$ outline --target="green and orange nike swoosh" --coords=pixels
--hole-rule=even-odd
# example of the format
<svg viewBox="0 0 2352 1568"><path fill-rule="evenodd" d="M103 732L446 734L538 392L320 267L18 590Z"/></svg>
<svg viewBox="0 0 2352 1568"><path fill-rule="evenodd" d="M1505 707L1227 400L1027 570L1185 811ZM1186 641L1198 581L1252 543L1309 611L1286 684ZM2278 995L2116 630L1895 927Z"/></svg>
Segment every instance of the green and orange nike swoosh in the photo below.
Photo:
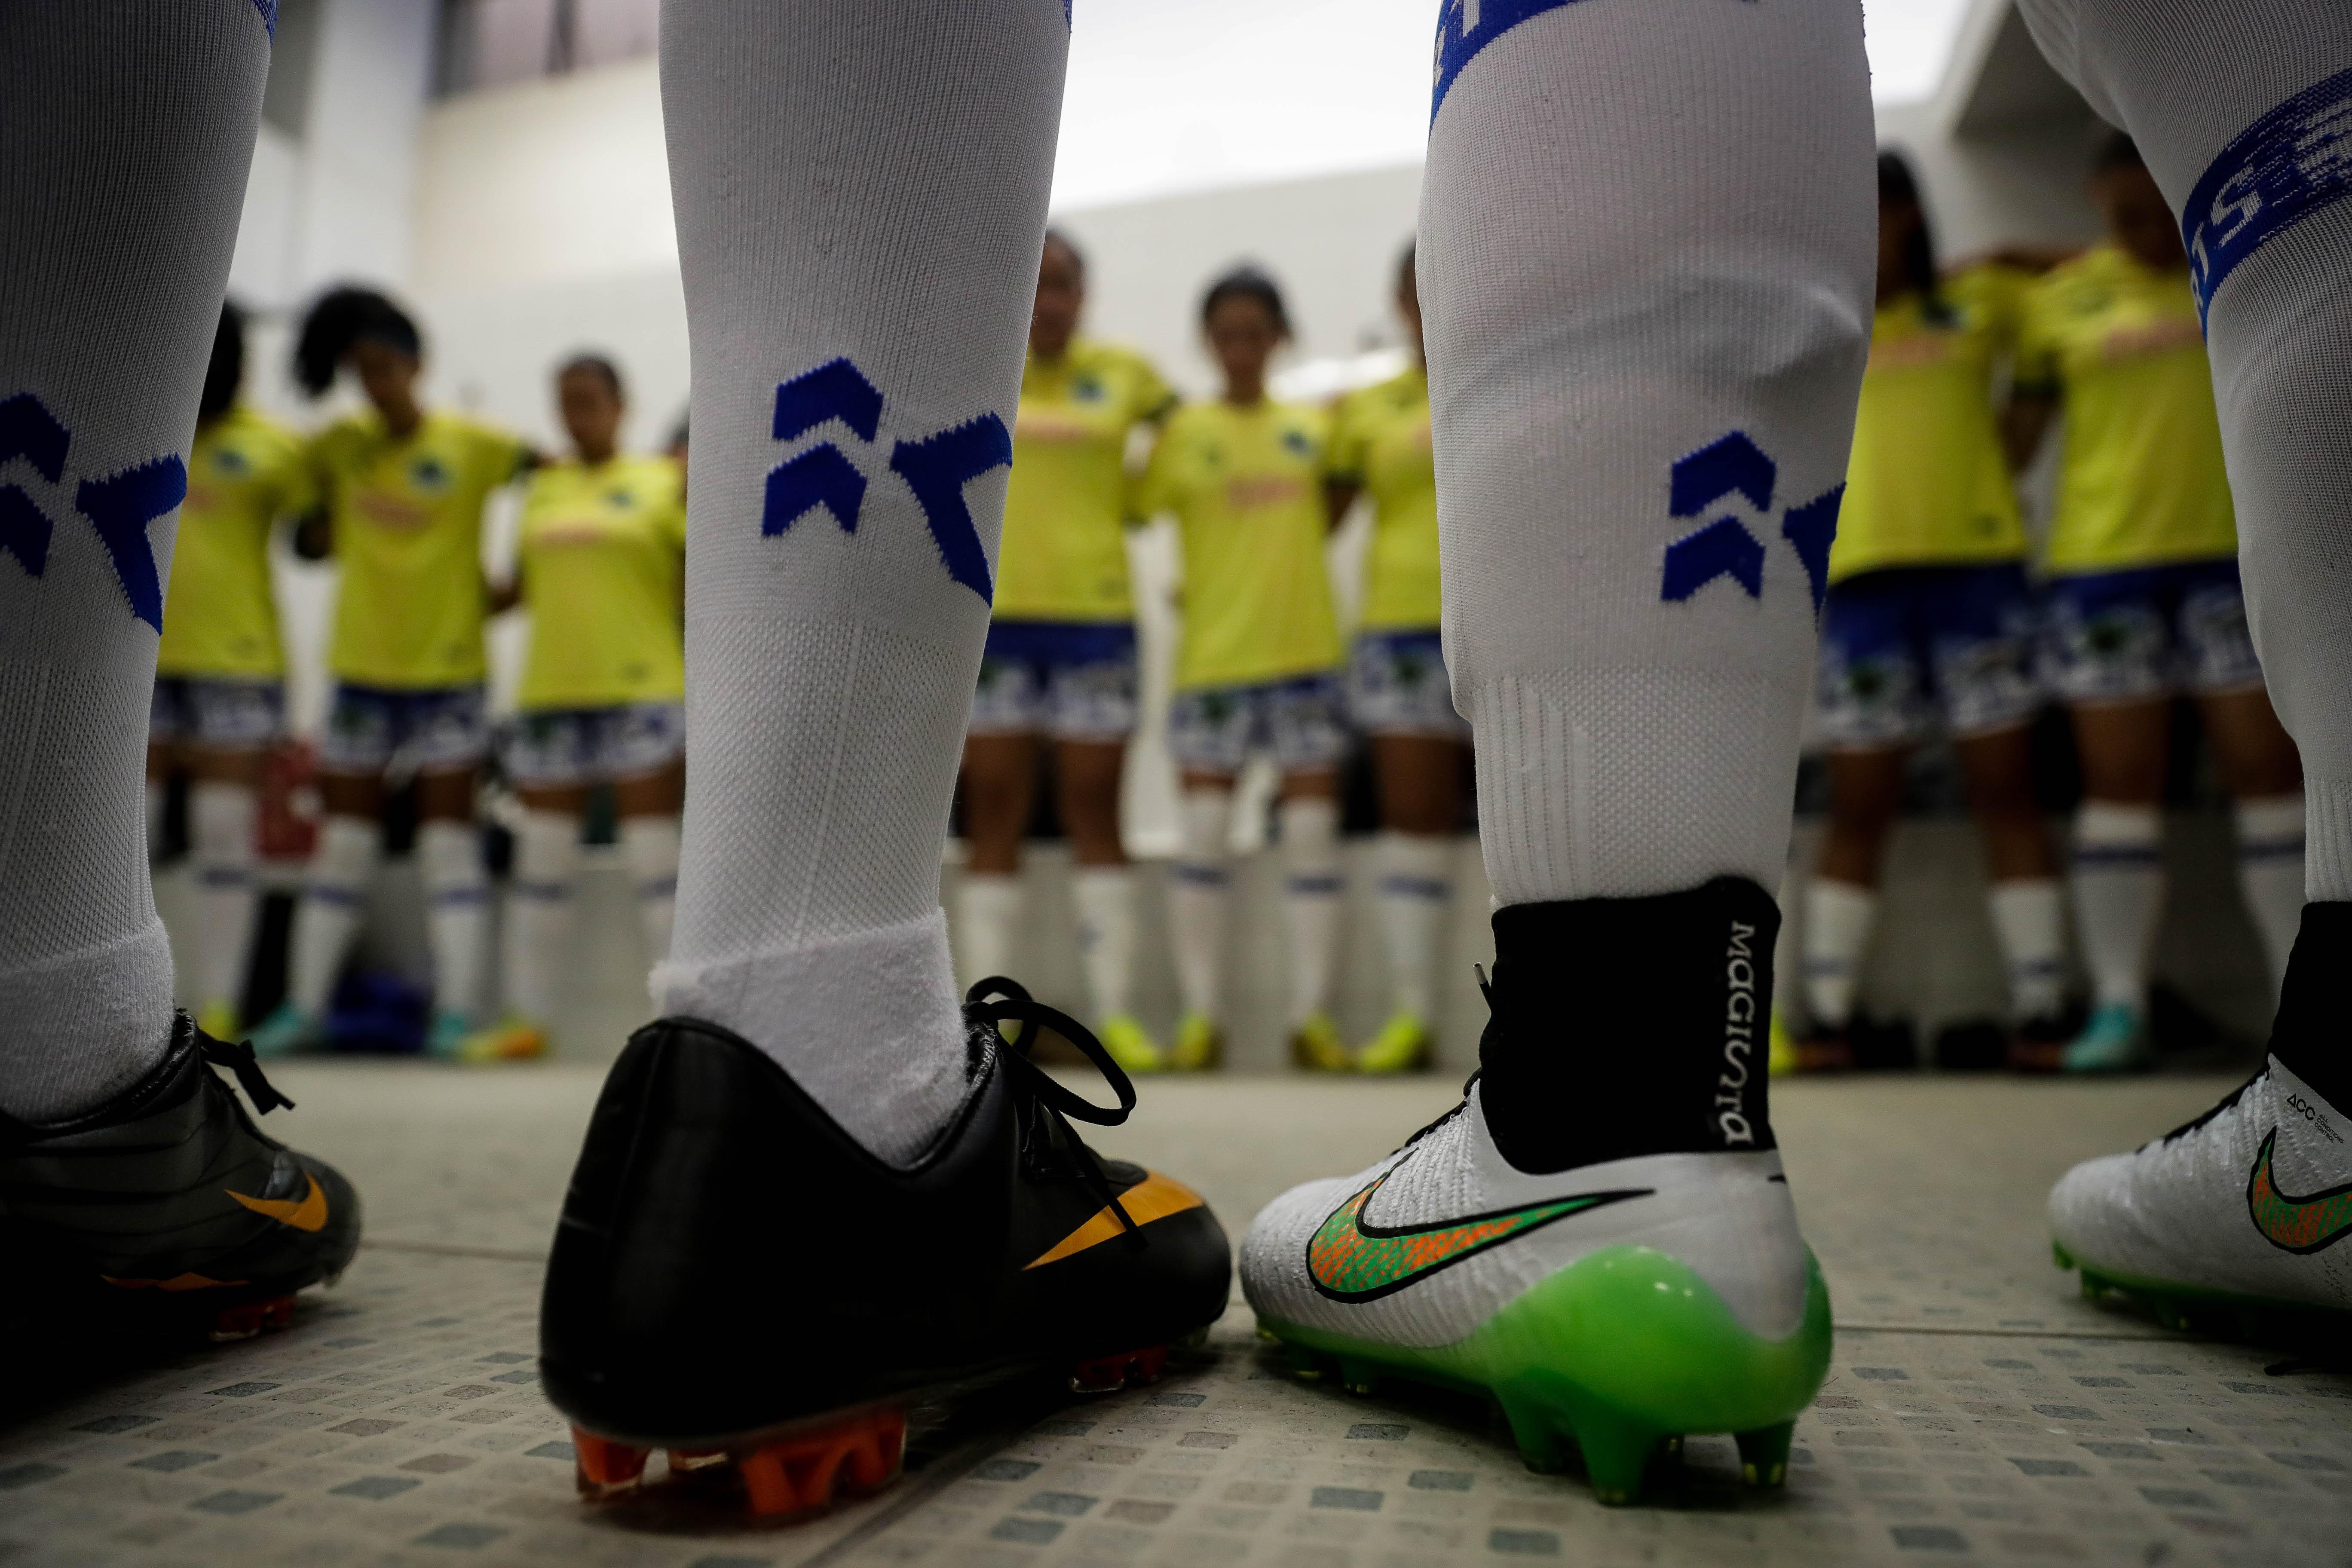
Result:
<svg viewBox="0 0 2352 1568"><path fill-rule="evenodd" d="M2265 1238L2281 1249L2298 1254L2316 1253L2352 1234L2352 1184L2301 1197L2284 1194L2276 1184L2271 1163L2277 1133L2275 1127L2263 1140L2249 1178L2248 1203L2253 1225Z"/></svg>
<svg viewBox="0 0 2352 1568"><path fill-rule="evenodd" d="M1440 1269L1562 1218L1627 1199L1651 1195L1652 1189L1627 1189L1585 1194L1491 1213L1420 1226L1388 1227L1364 1220L1363 1212L1371 1196L1394 1172L1393 1168L1351 1196L1325 1220L1307 1243L1308 1277L1321 1294L1344 1301L1362 1302L1392 1293Z"/></svg>

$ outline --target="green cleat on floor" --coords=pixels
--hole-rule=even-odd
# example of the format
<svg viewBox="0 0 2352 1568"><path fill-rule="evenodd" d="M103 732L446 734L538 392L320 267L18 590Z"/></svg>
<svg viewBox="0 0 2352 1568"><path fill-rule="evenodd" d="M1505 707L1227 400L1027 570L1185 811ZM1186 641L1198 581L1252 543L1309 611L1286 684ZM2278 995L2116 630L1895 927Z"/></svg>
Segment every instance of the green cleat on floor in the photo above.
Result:
<svg viewBox="0 0 2352 1568"><path fill-rule="evenodd" d="M465 1015L453 1009L444 1007L436 1009L427 1030L425 1045L425 1054L431 1058L440 1060L467 1060L466 1047L477 1032L474 1025Z"/></svg>
<svg viewBox="0 0 2352 1568"><path fill-rule="evenodd" d="M2150 1064L2151 1047L2138 1010L2122 1003L2101 1004L2093 1013L2082 1033L2063 1048L2061 1058L2062 1069L2069 1073L2103 1074L2140 1070Z"/></svg>
<svg viewBox="0 0 2352 1568"><path fill-rule="evenodd" d="M552 1044L548 1031L541 1026L518 1015L509 1015L494 1024L473 1031L463 1038L457 1051L458 1058L469 1062L482 1063L534 1059L549 1055Z"/></svg>
<svg viewBox="0 0 2352 1568"><path fill-rule="evenodd" d="M1771 1017L1769 1026L1768 1065L1769 1076L1776 1078L1790 1076L1801 1069L1796 1039L1787 1026L1780 1014L1776 1009Z"/></svg>
<svg viewBox="0 0 2352 1568"><path fill-rule="evenodd" d="M1169 1059L1135 1017L1122 1014L1105 1017L1098 1025L1097 1034L1103 1047L1122 1069L1131 1074L1149 1074L1168 1070Z"/></svg>
<svg viewBox="0 0 2352 1568"><path fill-rule="evenodd" d="M1335 1023L1327 1014L1318 1012L1303 1020L1289 1038L1293 1064L1306 1071L1342 1073L1351 1070L1353 1064Z"/></svg>
<svg viewBox="0 0 2352 1568"><path fill-rule="evenodd" d="M1432 1048L1432 1037L1424 1021L1411 1012L1400 1010L1391 1016L1379 1033L1356 1054L1353 1064L1356 1071L1373 1074L1399 1074L1419 1071L1428 1065Z"/></svg>
<svg viewBox="0 0 2352 1568"><path fill-rule="evenodd" d="M1180 1022L1169 1064L1175 1071L1202 1072L1213 1070L1220 1065L1223 1048L1223 1031L1214 1020L1202 1013L1187 1013Z"/></svg>

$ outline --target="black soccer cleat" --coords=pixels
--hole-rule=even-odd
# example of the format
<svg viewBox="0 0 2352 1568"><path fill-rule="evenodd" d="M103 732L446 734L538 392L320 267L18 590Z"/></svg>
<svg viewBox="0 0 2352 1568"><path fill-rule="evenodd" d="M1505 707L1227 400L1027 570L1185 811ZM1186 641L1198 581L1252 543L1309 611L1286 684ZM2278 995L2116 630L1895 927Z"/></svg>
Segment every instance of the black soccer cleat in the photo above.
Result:
<svg viewBox="0 0 2352 1568"><path fill-rule="evenodd" d="M362 1205L349 1181L320 1161L289 1150L261 1132L212 1066L230 1068L259 1112L292 1104L267 1083L247 1047L214 1041L182 1014L162 1060L143 1078L95 1110L59 1124L30 1124L0 1115L0 1207L16 1279L31 1283L52 1309L100 1310L161 1328L194 1327L220 1341L290 1324L297 1290L340 1276L359 1245Z"/></svg>
<svg viewBox="0 0 2352 1568"><path fill-rule="evenodd" d="M542 1308L542 1380L549 1396L573 1422L582 1493L607 1497L638 1486L650 1449L667 1449L669 1471L740 1486L751 1512L768 1518L807 1512L887 1484L899 1468L908 1404L1016 1374L1053 1373L1085 1393L1156 1378L1171 1344L1205 1331L1226 1309L1231 1267L1225 1233L1197 1194L1163 1175L1094 1154L1065 1118L1116 1125L1136 1103L1132 1084L1083 1026L998 979L969 994L970 1093L961 1112L910 1170L888 1166L861 1147L764 1052L725 1029L688 1018L662 1019L639 1031L614 1067L594 1113L554 1242ZM1118 1093L1117 1109L1091 1107L1027 1060L1027 1047L1049 1029L1084 1050ZM1017 1046L999 1030L1018 1022Z"/></svg>

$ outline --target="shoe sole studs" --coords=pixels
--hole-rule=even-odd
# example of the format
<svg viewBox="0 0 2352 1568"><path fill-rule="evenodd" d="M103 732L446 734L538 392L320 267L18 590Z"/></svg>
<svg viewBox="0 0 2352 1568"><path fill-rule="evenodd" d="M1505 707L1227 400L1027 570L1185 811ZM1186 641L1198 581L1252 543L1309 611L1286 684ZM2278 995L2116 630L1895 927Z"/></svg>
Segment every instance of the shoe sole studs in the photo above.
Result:
<svg viewBox="0 0 2352 1568"><path fill-rule="evenodd" d="M255 1337L265 1331L282 1331L291 1326L295 1313L295 1297L291 1292L221 1310L215 1314L206 1334L213 1343L231 1342Z"/></svg>
<svg viewBox="0 0 2352 1568"><path fill-rule="evenodd" d="M818 1513L841 1502L881 1490L898 1477L903 1463L907 1437L903 1409L868 1409L790 1437L752 1446L666 1451L667 1479L671 1485L722 1494L737 1491L751 1517L763 1522L777 1522ZM645 1489L651 1450L573 1428L576 1486L583 1500L601 1502L625 1497Z"/></svg>
<svg viewBox="0 0 2352 1568"><path fill-rule="evenodd" d="M1129 1385L1156 1384L1163 1373L1170 1352L1170 1346L1161 1345L1078 1362L1070 1371L1066 1383L1070 1392L1081 1394L1106 1394L1118 1392Z"/></svg>

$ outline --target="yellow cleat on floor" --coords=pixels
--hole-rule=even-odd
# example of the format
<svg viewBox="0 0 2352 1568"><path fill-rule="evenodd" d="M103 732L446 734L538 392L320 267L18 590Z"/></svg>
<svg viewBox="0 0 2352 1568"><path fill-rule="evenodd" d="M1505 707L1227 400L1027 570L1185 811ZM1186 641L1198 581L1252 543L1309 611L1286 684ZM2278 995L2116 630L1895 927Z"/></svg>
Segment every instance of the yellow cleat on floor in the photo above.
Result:
<svg viewBox="0 0 2352 1568"><path fill-rule="evenodd" d="M1171 1065L1175 1070L1190 1072L1208 1071L1216 1068L1221 1061L1223 1046L1223 1033L1215 1022L1204 1014L1188 1012L1181 1021L1171 1055Z"/></svg>
<svg viewBox="0 0 2352 1568"><path fill-rule="evenodd" d="M1770 1016L1768 1061L1769 1076L1777 1078L1790 1076L1800 1070L1799 1055L1794 1038L1788 1029L1777 1008Z"/></svg>
<svg viewBox="0 0 2352 1568"><path fill-rule="evenodd" d="M1433 1040L1428 1027L1417 1015L1401 1009L1391 1016L1379 1033L1357 1052L1353 1065L1357 1071L1377 1074L1397 1074L1419 1071L1428 1064Z"/></svg>
<svg viewBox="0 0 2352 1568"><path fill-rule="evenodd" d="M466 1036L457 1051L458 1059L469 1062L488 1062L535 1059L549 1054L551 1040L544 1027L519 1016L509 1016L498 1023Z"/></svg>
<svg viewBox="0 0 2352 1568"><path fill-rule="evenodd" d="M198 1010L195 1018L196 1026L201 1032L214 1039L224 1042L234 1042L239 1038L239 1012L235 1003L226 999L219 999L206 1004Z"/></svg>
<svg viewBox="0 0 2352 1568"><path fill-rule="evenodd" d="M1340 1073L1351 1070L1353 1065L1334 1021L1326 1014L1318 1012L1302 1022L1291 1037L1291 1052L1294 1065L1307 1071Z"/></svg>
<svg viewBox="0 0 2352 1568"><path fill-rule="evenodd" d="M1097 1036L1105 1049L1123 1069L1131 1074L1157 1073L1166 1070L1171 1063L1137 1019L1129 1015L1115 1015L1102 1018L1097 1026Z"/></svg>

